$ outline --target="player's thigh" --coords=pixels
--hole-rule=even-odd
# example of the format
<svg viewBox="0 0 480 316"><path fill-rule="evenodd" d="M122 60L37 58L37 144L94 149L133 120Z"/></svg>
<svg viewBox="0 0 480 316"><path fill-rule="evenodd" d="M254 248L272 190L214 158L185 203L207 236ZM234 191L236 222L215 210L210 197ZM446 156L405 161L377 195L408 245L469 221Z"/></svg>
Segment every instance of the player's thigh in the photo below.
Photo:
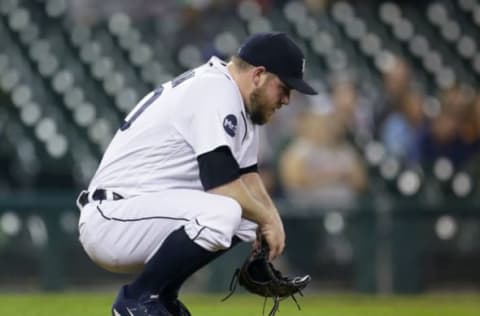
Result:
<svg viewBox="0 0 480 316"><path fill-rule="evenodd" d="M92 259L109 270L116 271L129 271L138 269L152 256L171 232L183 226L188 226L193 233L202 231L207 235L210 228L222 227L224 236L229 234L226 222L230 222L232 234L235 228L235 218L240 216L239 204L229 198L199 191L187 190L170 190L164 192L139 196L133 198L115 201L104 201L87 205L82 212L80 224L80 238L85 249Z"/></svg>

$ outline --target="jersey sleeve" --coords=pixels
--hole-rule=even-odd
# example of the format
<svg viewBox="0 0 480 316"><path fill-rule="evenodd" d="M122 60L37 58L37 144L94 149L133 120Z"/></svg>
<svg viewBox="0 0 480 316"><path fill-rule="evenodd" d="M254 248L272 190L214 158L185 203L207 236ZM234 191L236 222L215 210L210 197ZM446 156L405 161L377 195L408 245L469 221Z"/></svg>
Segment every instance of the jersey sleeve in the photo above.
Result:
<svg viewBox="0 0 480 316"><path fill-rule="evenodd" d="M249 145L245 147L240 156L239 163L239 165L241 169L246 168L253 167L251 166L257 165L258 161L259 141L259 131L258 126L255 126L253 130L252 140L247 144Z"/></svg>
<svg viewBox="0 0 480 316"><path fill-rule="evenodd" d="M181 100L183 110L181 118L176 121L175 127L190 145L193 149L197 157L208 152L212 151L221 146L228 146L236 160L239 161L241 152L239 138L239 118L240 110L243 105L235 86L227 77L218 76L213 78L196 78L191 85L185 87L185 97Z"/></svg>

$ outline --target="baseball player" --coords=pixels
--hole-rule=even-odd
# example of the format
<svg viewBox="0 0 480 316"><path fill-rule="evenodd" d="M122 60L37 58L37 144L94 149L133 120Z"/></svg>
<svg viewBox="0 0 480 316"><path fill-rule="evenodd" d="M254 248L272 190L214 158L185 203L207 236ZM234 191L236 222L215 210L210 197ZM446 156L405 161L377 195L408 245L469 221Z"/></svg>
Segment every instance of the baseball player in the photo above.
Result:
<svg viewBox="0 0 480 316"><path fill-rule="evenodd" d="M134 281L122 287L112 307L112 316L187 316L191 314L178 299L178 292L184 281L196 271L241 241L255 243L257 236L263 236L270 248L269 259L277 257L284 249L285 237L282 221L257 172L258 127L268 122L275 111L288 104L291 88L306 94L316 94L315 90L302 79L305 66L304 56L296 44L283 33L261 33L249 37L227 64L214 56L205 64L183 74L146 95L126 117L106 151L87 191L81 192L76 202L81 212L79 224L80 240L88 256L101 267L114 272L139 273Z"/></svg>

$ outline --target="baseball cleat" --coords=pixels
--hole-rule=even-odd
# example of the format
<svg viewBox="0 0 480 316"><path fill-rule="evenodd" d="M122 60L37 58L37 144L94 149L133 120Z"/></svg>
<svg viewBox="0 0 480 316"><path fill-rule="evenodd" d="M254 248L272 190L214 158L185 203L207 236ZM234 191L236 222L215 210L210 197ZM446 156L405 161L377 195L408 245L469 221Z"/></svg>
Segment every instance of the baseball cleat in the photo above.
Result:
<svg viewBox="0 0 480 316"><path fill-rule="evenodd" d="M160 301L158 295L148 294L143 295L138 299L131 299L126 297L125 292L125 286L123 286L119 292L117 298L112 307L112 316L173 316Z"/></svg>
<svg viewBox="0 0 480 316"><path fill-rule="evenodd" d="M176 299L174 299L174 300L166 302L166 304L165 305L172 316L191 316L191 314L187 308L180 300Z"/></svg>

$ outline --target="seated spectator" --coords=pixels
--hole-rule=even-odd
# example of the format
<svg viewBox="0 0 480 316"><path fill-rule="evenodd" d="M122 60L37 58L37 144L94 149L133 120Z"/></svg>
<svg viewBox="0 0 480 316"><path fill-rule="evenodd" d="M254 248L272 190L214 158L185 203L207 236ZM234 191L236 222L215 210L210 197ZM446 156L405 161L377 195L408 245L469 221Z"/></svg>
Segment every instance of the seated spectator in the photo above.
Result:
<svg viewBox="0 0 480 316"><path fill-rule="evenodd" d="M419 162L419 148L418 148L420 136L425 125L425 120L422 107L424 102L424 98L422 94L412 90L400 102L396 104L396 108L387 116L381 128L380 138L385 147L387 154L398 159L407 165L413 165Z"/></svg>
<svg viewBox="0 0 480 316"><path fill-rule="evenodd" d="M361 146L373 137L373 125L374 121L373 114L372 103L360 94L358 87L355 81L351 76L351 74L347 75L340 73L334 76L331 83L331 101L334 108L335 114L340 124L345 126L348 139Z"/></svg>
<svg viewBox="0 0 480 316"><path fill-rule="evenodd" d="M441 113L433 119L430 126L421 137L420 144L421 151L420 156L421 160L424 165L430 165L438 158L443 157L449 159L456 169L466 166L472 157L479 152L479 141L472 133L470 125L474 112L473 101L472 96L467 95L469 92L459 85L441 93L441 102L442 106Z"/></svg>
<svg viewBox="0 0 480 316"><path fill-rule="evenodd" d="M411 90L413 85L413 80L410 66L409 65L406 60L399 56L392 56L384 66L382 75L383 79L383 87L379 96L373 108L375 119L375 136L379 135L381 126L383 126L384 121L391 111L399 107L398 105Z"/></svg>
<svg viewBox="0 0 480 316"><path fill-rule="evenodd" d="M367 177L365 168L352 145L345 140L345 127L336 120L332 112L323 113L316 110L308 111L299 117L299 127L295 138L289 145L280 157L279 172L284 188L286 197L298 206L307 207L322 207L326 208L333 207L337 209L346 209L354 205L357 197L367 187Z"/></svg>
<svg viewBox="0 0 480 316"><path fill-rule="evenodd" d="M457 89L457 93L459 94L455 100L457 102L452 102L455 111L454 115L458 116L460 122L458 134L463 143L470 146L474 147L478 146L479 141L479 137L477 127L477 118L479 110L478 107L480 106L473 91L470 87L465 87Z"/></svg>

